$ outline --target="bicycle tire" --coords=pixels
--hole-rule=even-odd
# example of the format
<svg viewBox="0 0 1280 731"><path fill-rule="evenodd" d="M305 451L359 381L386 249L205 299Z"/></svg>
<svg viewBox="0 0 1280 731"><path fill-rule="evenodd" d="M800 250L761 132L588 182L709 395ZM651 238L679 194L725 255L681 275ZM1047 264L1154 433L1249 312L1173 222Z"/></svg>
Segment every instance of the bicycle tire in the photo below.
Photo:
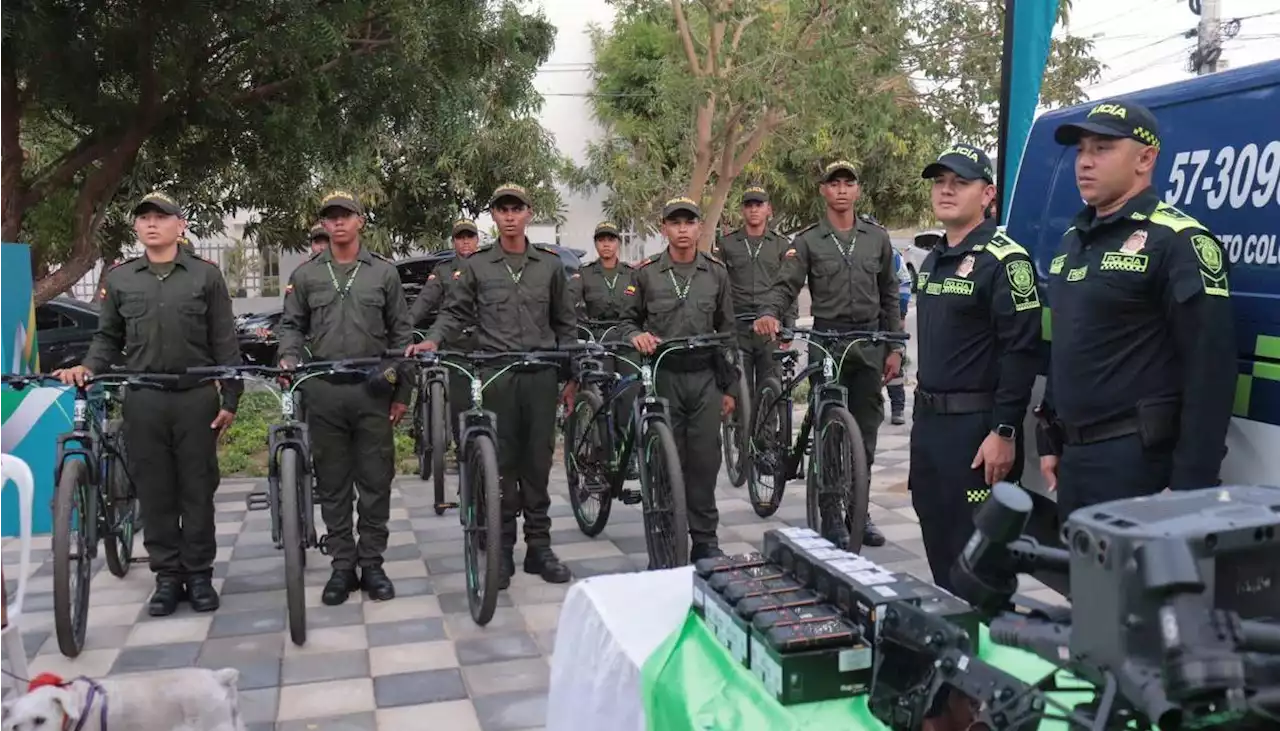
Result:
<svg viewBox="0 0 1280 731"><path fill-rule="evenodd" d="M849 534L848 545L841 548L860 554L862 537L868 516L870 478L862 436L855 420L845 406L828 406L820 418L820 426L815 435L814 439L826 439L832 428L838 428L830 443L824 442L821 446L821 464L812 461L806 480L806 511L809 528L821 533L823 529L819 491L821 484L838 486L840 516L834 516L833 520L841 520ZM840 466L838 470L833 467L838 461Z"/></svg>
<svg viewBox="0 0 1280 731"><path fill-rule="evenodd" d="M290 637L293 643L300 646L306 643L307 634L304 586L305 561L299 489L301 489L297 451L292 448L285 448L280 451L279 510L281 525L282 546L284 553L286 602Z"/></svg>
<svg viewBox="0 0 1280 731"><path fill-rule="evenodd" d="M501 573L501 500L495 447L489 436L481 434L474 437L467 455L468 461L467 478L460 486L464 536L464 567L470 613L477 625L483 626L491 621L496 609ZM477 573L483 559L484 579ZM484 526L478 524L479 515L483 515Z"/></svg>
<svg viewBox="0 0 1280 731"><path fill-rule="evenodd" d="M54 568L53 589L53 604L55 627L59 649L65 657L76 658L83 649L87 625L91 571L90 548L86 534L97 519L97 491L89 483L89 468L81 459L70 459L63 464L54 503L54 519L52 544ZM78 537L80 545L73 562L71 543L73 535Z"/></svg>
<svg viewBox="0 0 1280 731"><path fill-rule="evenodd" d="M443 386L437 382L429 385L428 406L429 410L428 435L428 442L431 455L431 468L434 493L434 511L437 516L445 514L445 460L448 442L448 434L446 416L446 398Z"/></svg>
<svg viewBox="0 0 1280 731"><path fill-rule="evenodd" d="M417 461L419 478L425 482L431 480L430 453L431 446L430 431L429 406L425 395L420 391L416 399L414 420L415 436L414 450Z"/></svg>
<svg viewBox="0 0 1280 731"><path fill-rule="evenodd" d="M605 422L597 417L603 407L603 398L592 389L580 391L576 396L573 410L565 421L563 456L569 489L569 498L575 519L583 533L591 538L599 535L606 526L611 513L612 495L608 488L610 473L606 461L609 457L603 453L605 440L601 439L599 432ZM606 488L589 491L584 484L591 479L606 480ZM594 516L589 515L589 505L595 505ZM587 433L580 432L584 425Z"/></svg>
<svg viewBox="0 0 1280 731"><path fill-rule="evenodd" d="M103 482L106 487L107 498L103 505L105 514L101 533L106 564L111 574L123 579L130 571L136 535L136 522L138 515L139 505L132 482L127 471L127 455L121 427L121 420L112 420L108 424L104 438L115 451L114 455L108 453L105 462L106 466Z"/></svg>
<svg viewBox="0 0 1280 731"><path fill-rule="evenodd" d="M722 420L722 432L721 437L723 457L727 476L734 487L742 487L748 479L747 455L752 413L752 399L744 368L739 367L738 393L733 414Z"/></svg>
<svg viewBox="0 0 1280 731"><path fill-rule="evenodd" d="M672 568L687 565L689 561L689 540L687 520L687 497L678 453L670 426L663 421L650 421L644 428L641 441L641 485L645 534L651 569ZM666 480L666 487L655 483L655 477ZM668 511L671 515L669 520L662 517Z"/></svg>
<svg viewBox="0 0 1280 731"><path fill-rule="evenodd" d="M754 511L759 517L766 518L776 513L782 500L787 480L786 465L790 450L790 416L786 411L789 403L783 397L782 386L777 378L770 377L763 381L759 390L759 409L754 416L754 420L748 445L747 474L749 498ZM763 463L771 465L771 475L764 475L759 467Z"/></svg>

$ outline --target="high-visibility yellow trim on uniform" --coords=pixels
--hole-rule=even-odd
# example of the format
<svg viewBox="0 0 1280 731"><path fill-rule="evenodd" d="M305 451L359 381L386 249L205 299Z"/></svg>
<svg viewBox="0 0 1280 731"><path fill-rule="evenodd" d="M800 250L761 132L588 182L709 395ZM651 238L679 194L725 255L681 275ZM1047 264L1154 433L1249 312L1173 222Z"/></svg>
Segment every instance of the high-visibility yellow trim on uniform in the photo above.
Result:
<svg viewBox="0 0 1280 731"><path fill-rule="evenodd" d="M966 501L971 504L979 504L985 502L990 495L991 491L988 487L983 489L967 490L966 493Z"/></svg>

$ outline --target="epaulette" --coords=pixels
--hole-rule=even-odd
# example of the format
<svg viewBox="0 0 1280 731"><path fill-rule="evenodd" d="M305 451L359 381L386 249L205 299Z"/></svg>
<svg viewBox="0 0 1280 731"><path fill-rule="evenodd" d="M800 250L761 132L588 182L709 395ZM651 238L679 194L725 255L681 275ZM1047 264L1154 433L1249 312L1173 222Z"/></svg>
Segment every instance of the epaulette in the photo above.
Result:
<svg viewBox="0 0 1280 731"><path fill-rule="evenodd" d="M990 241L986 243L985 250L995 256L998 260L1003 261L1006 257L1019 254L1029 257L1029 255L1025 248L1009 237L1001 232L997 232Z"/></svg>
<svg viewBox="0 0 1280 731"><path fill-rule="evenodd" d="M644 267L657 261L660 257L659 255L655 255L642 260L636 263L634 266L635 269L640 269Z"/></svg>
<svg viewBox="0 0 1280 731"><path fill-rule="evenodd" d="M713 262L721 266L725 266L723 261L714 255L709 252L701 252L704 257Z"/></svg>
<svg viewBox="0 0 1280 731"><path fill-rule="evenodd" d="M866 222L875 226L883 229L885 228L880 222L870 215L863 213L858 216L859 220Z"/></svg>
<svg viewBox="0 0 1280 731"><path fill-rule="evenodd" d="M324 253L324 250L314 252L309 255L306 261L309 262L315 260L316 258Z"/></svg>
<svg viewBox="0 0 1280 731"><path fill-rule="evenodd" d="M493 248L494 244L490 243L478 247L475 253L486 252Z"/></svg>
<svg viewBox="0 0 1280 731"><path fill-rule="evenodd" d="M135 262L142 258L141 256L137 256L119 262L115 264L108 268L108 271L111 271L119 267L129 263Z"/></svg>
<svg viewBox="0 0 1280 731"><path fill-rule="evenodd" d="M1179 209L1161 201L1148 218L1149 222L1169 228L1176 233L1192 228L1201 229L1208 232L1208 228L1192 217L1186 214ZM1136 219L1142 218L1138 213L1132 217Z"/></svg>
<svg viewBox="0 0 1280 731"><path fill-rule="evenodd" d="M801 236L818 227L821 222L815 222L797 232L795 235L797 237Z"/></svg>
<svg viewBox="0 0 1280 731"><path fill-rule="evenodd" d="M370 251L370 252L375 258L380 259L385 262L394 264L394 261L390 258L378 252Z"/></svg>
<svg viewBox="0 0 1280 731"><path fill-rule="evenodd" d="M557 253L549 244L541 243L533 243L532 246L539 250L553 255L557 255Z"/></svg>

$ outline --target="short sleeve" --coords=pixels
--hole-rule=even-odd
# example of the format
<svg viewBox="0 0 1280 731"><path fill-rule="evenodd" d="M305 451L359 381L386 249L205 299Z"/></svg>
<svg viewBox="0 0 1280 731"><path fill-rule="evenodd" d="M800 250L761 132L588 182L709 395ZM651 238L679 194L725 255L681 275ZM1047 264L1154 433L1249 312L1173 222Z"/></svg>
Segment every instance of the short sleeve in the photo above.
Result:
<svg viewBox="0 0 1280 731"><path fill-rule="evenodd" d="M1192 229L1175 234L1167 253L1166 267L1167 277L1167 295L1174 303L1183 304L1202 293L1208 296L1229 297L1227 264L1223 246L1214 236L1201 229Z"/></svg>

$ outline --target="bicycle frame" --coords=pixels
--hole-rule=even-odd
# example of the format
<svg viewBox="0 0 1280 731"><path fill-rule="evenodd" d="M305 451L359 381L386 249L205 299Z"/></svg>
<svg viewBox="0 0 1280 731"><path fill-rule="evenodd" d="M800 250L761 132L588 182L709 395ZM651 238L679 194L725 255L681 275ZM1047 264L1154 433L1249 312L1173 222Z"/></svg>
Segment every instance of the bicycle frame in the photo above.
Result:
<svg viewBox="0 0 1280 731"><path fill-rule="evenodd" d="M308 547L317 545L314 517L314 505L311 487L314 477L308 425L296 417L297 405L294 393L297 384L304 380L306 375L288 389L280 392L282 422L268 426L268 492L266 497L270 513L272 541L276 548L283 548L282 522L283 518L280 512L280 456L286 448L295 450L299 458L298 472L300 493L299 500L303 521L302 529ZM253 504L254 493L247 500L250 510L256 509Z"/></svg>

